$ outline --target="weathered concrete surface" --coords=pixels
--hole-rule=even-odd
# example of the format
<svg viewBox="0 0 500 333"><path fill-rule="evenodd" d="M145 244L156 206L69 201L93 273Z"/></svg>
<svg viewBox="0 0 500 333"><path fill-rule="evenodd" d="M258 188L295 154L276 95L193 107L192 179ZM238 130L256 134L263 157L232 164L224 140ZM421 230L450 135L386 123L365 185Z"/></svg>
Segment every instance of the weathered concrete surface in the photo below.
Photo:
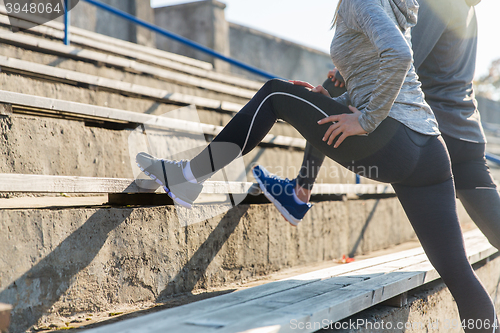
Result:
<svg viewBox="0 0 500 333"><path fill-rule="evenodd" d="M167 30L175 33L198 43L226 56L230 56L229 31L229 25L225 18L224 11L226 5L216 0L202 1L157 8L154 9L155 24ZM208 62L212 63L217 71L228 72L229 68L228 64L204 53L196 50L185 45L162 36L158 36L156 46L160 49Z"/></svg>
<svg viewBox="0 0 500 333"><path fill-rule="evenodd" d="M214 0L207 0L178 5L155 8L155 23L162 27L238 60L268 72L285 78L305 80L320 85L324 80L329 69L334 68L331 59L328 54L252 29L235 24L226 22L224 15L224 5ZM162 37L157 37L157 48L214 63L214 58ZM261 77L231 66L230 72L253 79L262 80ZM215 61L215 67L223 71L228 69Z"/></svg>
<svg viewBox="0 0 500 333"><path fill-rule="evenodd" d="M450 332L458 333L464 331L458 326L460 321L456 304L451 294L442 281L432 283L414 290L409 296L409 304L402 308L396 308L380 305L351 317L341 323L356 323L359 319L362 324L358 329L327 329L320 332L329 333L376 333L389 332L393 333ZM477 275L484 284L496 306L497 314L500 307L500 297L499 293L500 283L500 257L494 255L492 260L485 264L475 266ZM387 323L393 324L393 329L387 329ZM398 322L402 329L397 329Z"/></svg>
<svg viewBox="0 0 500 333"><path fill-rule="evenodd" d="M71 24L74 26L124 40L137 43L143 45L154 47L155 43L155 34L149 30L138 27L133 23L125 20L115 15L95 7L82 1L80 1L76 7L71 12ZM141 0L103 0L104 3L126 12L150 23L154 22L153 12L149 1Z"/></svg>
<svg viewBox="0 0 500 333"><path fill-rule="evenodd" d="M51 318L83 312L98 312L112 310L120 305L160 301L173 294L223 286L227 283L248 280L288 267L309 263L331 260L349 252L361 253L387 247L411 239L414 235L396 198L380 200L323 202L317 204L298 228L291 227L271 204L259 205L241 205L221 215L186 227L180 224L175 207L66 209L0 210L0 252L3 258L0 262L0 301L14 305L11 329L15 333L37 323L41 325ZM218 208L205 207L205 211Z"/></svg>
<svg viewBox="0 0 500 333"><path fill-rule="evenodd" d="M134 73L126 70L104 66L100 66L93 63L70 59L48 54L37 52L6 44L0 44L0 54L9 57L31 62L74 71L77 72L130 83L165 90L173 93L177 92L192 96L196 96L225 101L243 105L247 103L249 99L245 98L187 85L182 85L174 82L153 77L147 74ZM2 89L9 90L7 87Z"/></svg>
<svg viewBox="0 0 500 333"><path fill-rule="evenodd" d="M199 223L184 226L174 206L134 208L17 209L0 210L0 251L3 259L0 263L0 302L14 304L12 332L18 332L32 325L45 326L55 322L64 322L64 318L86 313L120 312L125 307L148 307L178 293L197 293L241 282L253 281L273 272L300 265L325 262L349 253L362 254L389 247L413 238L414 234L396 198L391 199L342 201L317 203L297 229L288 225L272 205L242 205L223 214ZM198 210L199 214L219 210L214 206Z"/></svg>
<svg viewBox="0 0 500 333"><path fill-rule="evenodd" d="M323 83L329 70L335 68L329 54L301 45L246 27L236 24L230 22L229 29L229 33L231 52L231 56L243 62L287 79L304 80L316 85ZM246 71L234 67L230 70L234 73L258 80L258 76L253 76Z"/></svg>

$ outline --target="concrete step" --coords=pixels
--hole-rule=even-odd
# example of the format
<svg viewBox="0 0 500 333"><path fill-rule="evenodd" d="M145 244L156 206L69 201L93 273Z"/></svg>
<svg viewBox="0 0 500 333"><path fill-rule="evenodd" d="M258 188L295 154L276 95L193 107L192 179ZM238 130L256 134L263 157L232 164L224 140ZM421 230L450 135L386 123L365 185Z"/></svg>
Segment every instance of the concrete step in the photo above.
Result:
<svg viewBox="0 0 500 333"><path fill-rule="evenodd" d="M233 85L218 82L171 70L164 69L137 62L136 61L94 51L64 45L59 42L54 42L46 39L33 37L25 34L13 33L7 30L0 30L1 51L2 55L36 63L49 65L53 67L68 69L87 74L91 74L132 83L141 84L155 88L162 86L175 92L176 86L191 87L192 91L200 90L198 94L205 92L206 97L210 96L229 101L240 102L246 101L255 94L254 90L240 88ZM7 18L0 16L0 23L7 25L9 22ZM24 51L29 49L31 52Z"/></svg>
<svg viewBox="0 0 500 333"><path fill-rule="evenodd" d="M229 210L219 205L207 205L194 214L214 216L197 222L187 222L178 207L166 206L118 208L104 207L41 208L33 209L0 209L0 253L9 253L0 263L0 302L13 304L11 332L19 332L33 325L42 325L61 316L101 311L119 312L124 305L138 306L163 302L173 295L184 293L195 293L243 281L250 281L284 268L333 260L351 252L355 255L391 246L414 238L413 231L396 198L318 202L298 228L291 227L271 204L241 205Z"/></svg>
<svg viewBox="0 0 500 333"><path fill-rule="evenodd" d="M0 155L0 171L4 173L33 174L119 178L134 178L138 176L138 169L135 164L135 155L141 151L150 151L158 156L169 157L184 151L191 155L208 144L204 134L216 135L221 128L214 126L176 118L160 117L132 112L23 94L0 91L0 101L8 110L2 109L5 116L0 118L2 143L5 148ZM291 178L295 177L301 164L303 155L304 140L300 139L269 135L265 140L265 146L260 146L244 157L240 172L246 177L246 181L253 181L253 177L250 173L252 166L259 162L272 172ZM328 159L319 176L318 183L354 183L354 176L351 172ZM180 114L193 120L191 109L182 109ZM198 131L193 134L191 127ZM179 158L192 158L187 156Z"/></svg>
<svg viewBox="0 0 500 333"><path fill-rule="evenodd" d="M175 54L124 41L85 30L74 27L71 27L72 38L71 40L72 44L83 48L97 50L101 52L139 61L153 66L166 68L215 81L233 85L246 89L257 90L263 83L245 79L230 75L214 72L211 64ZM60 23L51 21L36 27L30 28L30 32L61 41L64 37L64 26ZM13 18L10 24L22 28L27 27L24 21ZM37 21L36 17L22 13L17 18L23 18L30 22ZM0 13L5 16L6 12L4 7L0 6Z"/></svg>
<svg viewBox="0 0 500 333"><path fill-rule="evenodd" d="M162 89L148 87L136 84L129 83L97 76L49 66L3 56L0 56L0 64L3 72L12 73L19 73L31 77L39 77L43 79L58 82L75 85L82 85L131 96L137 96L142 98L165 103L171 103L183 105L195 105L199 107L216 110L219 109L228 112L236 112L240 110L243 105L201 97L167 91Z"/></svg>
<svg viewBox="0 0 500 333"><path fill-rule="evenodd" d="M46 22L35 15L20 11L19 13L11 12L9 13L3 4L0 8L0 13L3 15L10 15L13 19L12 26L26 29L28 27L17 25L20 21L36 23L42 26L50 27L50 28L62 31L64 30L64 24L59 22L53 21ZM118 45L145 53L149 53L152 48L145 46L136 44L105 36L82 29L71 27L71 30L75 29L74 34L87 36L97 41L107 42L113 45ZM156 55L168 59L172 59L178 62L184 63L201 68L210 70L214 67L208 63L194 59L158 50Z"/></svg>

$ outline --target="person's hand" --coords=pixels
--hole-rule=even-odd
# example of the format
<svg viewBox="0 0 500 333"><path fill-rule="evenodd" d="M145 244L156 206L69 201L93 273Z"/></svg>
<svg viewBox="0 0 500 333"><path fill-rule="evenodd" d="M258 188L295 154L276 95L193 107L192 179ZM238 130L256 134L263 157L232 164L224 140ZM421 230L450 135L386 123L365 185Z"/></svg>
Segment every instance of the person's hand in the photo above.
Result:
<svg viewBox="0 0 500 333"><path fill-rule="evenodd" d="M331 98L331 97L327 90L321 85L315 87L309 83L304 81L292 80L288 81L295 85L306 87L308 89L313 92L320 93L326 96Z"/></svg>
<svg viewBox="0 0 500 333"><path fill-rule="evenodd" d="M335 142L334 148L338 148L341 143L349 136L366 134L367 133L361 126L358 119L361 114L359 110L352 106L348 106L352 114L345 114L333 115L318 121L318 124L322 125L330 122L334 122L328 129L323 137L323 141L327 141L327 145L332 145L335 138L340 135L339 139Z"/></svg>
<svg viewBox="0 0 500 333"><path fill-rule="evenodd" d="M336 75L338 71L338 69L334 68L336 69L330 70L329 71L327 76L331 79L331 81L334 83L335 87L345 87L345 83L343 82L342 82L336 78Z"/></svg>

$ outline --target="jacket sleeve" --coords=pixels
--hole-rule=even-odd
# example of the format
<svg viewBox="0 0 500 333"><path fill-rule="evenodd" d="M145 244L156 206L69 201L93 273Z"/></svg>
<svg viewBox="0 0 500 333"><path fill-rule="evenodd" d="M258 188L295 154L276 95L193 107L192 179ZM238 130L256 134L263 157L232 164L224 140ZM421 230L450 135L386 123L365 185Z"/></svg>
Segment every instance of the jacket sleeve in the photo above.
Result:
<svg viewBox="0 0 500 333"><path fill-rule="evenodd" d="M337 97L334 97L333 100L345 106L348 106L352 104L348 92L345 92L345 93Z"/></svg>
<svg viewBox="0 0 500 333"><path fill-rule="evenodd" d="M359 121L362 128L369 133L376 129L381 122L387 117L394 102L399 93L412 62L412 51L400 28L396 24L387 14L383 8L376 1L356 0L352 0L347 2L343 9L339 13L349 27L365 35L377 52L379 57L379 63L377 80L366 108L362 112L359 118Z"/></svg>

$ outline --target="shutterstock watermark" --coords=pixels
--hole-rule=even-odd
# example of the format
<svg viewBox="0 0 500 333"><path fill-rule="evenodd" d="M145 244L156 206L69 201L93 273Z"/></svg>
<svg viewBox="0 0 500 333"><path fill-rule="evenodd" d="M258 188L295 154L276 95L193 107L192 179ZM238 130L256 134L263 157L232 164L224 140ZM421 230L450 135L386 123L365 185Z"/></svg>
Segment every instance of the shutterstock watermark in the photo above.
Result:
<svg viewBox="0 0 500 333"><path fill-rule="evenodd" d="M56 19L65 14L65 4L64 0L3 0L6 12L9 18L11 27L14 32L30 29L34 27ZM68 0L68 10L72 10L79 2L79 0Z"/></svg>
<svg viewBox="0 0 500 333"><path fill-rule="evenodd" d="M339 330L362 330L372 332L400 332L406 330L412 330L426 332L436 331L434 332L450 331L463 332L463 329L489 329L498 328L497 320L480 320L440 319L419 322L417 321L372 321L365 319L338 321L337 322L326 319L314 322L304 322L294 319L290 321L290 329L299 331L306 330L318 330L322 329Z"/></svg>

